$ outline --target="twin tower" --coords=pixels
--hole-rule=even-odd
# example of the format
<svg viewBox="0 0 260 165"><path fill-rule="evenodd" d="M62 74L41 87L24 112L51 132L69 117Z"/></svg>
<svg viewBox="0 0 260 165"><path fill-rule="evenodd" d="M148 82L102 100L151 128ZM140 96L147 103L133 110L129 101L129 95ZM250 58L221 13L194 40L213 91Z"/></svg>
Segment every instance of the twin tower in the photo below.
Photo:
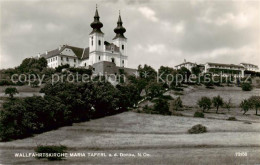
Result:
<svg viewBox="0 0 260 165"><path fill-rule="evenodd" d="M120 13L119 12L119 17L117 22L117 26L114 30L115 34L116 32L114 39L113 37L112 43L110 43L104 40L104 34L101 29L103 26L99 19L100 19L98 12L98 9L96 8L94 19L90 26L94 29L92 31L89 35L89 64L92 65L99 62L104 61L108 61L112 62L116 64L116 66L123 67L127 67L127 38L123 34L127 31L126 30L123 26L123 22L122 22Z"/></svg>

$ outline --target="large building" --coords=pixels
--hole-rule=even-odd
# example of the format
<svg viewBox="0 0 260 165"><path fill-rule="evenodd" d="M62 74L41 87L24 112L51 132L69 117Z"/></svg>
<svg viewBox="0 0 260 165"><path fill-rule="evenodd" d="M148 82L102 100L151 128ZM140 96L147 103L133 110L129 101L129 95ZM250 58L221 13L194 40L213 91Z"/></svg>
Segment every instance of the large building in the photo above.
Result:
<svg viewBox="0 0 260 165"><path fill-rule="evenodd" d="M93 70L97 72L100 67L100 64L104 64L113 63L110 65L119 68L126 68L128 63L127 48L127 39L123 34L127 31L123 26L123 24L120 13L118 19L117 23L117 27L114 29L115 35L111 42L105 41L104 34L101 29L103 26L99 16L98 9L96 8L94 20L90 25L92 29L91 33L89 35L89 44L85 48L81 48L68 45L62 45L55 49L38 55L38 57L45 57L48 63L48 67L55 68L62 65L68 64L72 67L78 67L93 68ZM95 70L95 66L99 66L96 68Z"/></svg>
<svg viewBox="0 0 260 165"><path fill-rule="evenodd" d="M232 64L214 63L208 62L204 64L196 65L198 64L191 62L187 62L185 59L184 62L180 64L175 66L176 69L180 69L181 67L185 67L192 72L192 68L197 66L201 69L202 73L206 73L221 74L225 76L229 76L230 75L244 77L245 75L245 71L251 71L258 72L259 70L258 66L253 64L244 63L240 63L240 65Z"/></svg>
<svg viewBox="0 0 260 165"><path fill-rule="evenodd" d="M245 70L249 71L258 72L259 70L258 66L253 64L245 63L240 63L240 65L242 65L245 69Z"/></svg>

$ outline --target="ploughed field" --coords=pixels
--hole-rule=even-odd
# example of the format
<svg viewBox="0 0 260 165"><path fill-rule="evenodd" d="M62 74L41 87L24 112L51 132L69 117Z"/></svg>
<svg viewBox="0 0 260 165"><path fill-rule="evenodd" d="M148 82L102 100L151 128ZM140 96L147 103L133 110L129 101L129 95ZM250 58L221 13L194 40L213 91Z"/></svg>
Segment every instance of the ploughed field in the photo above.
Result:
<svg viewBox="0 0 260 165"><path fill-rule="evenodd" d="M211 118L207 118L211 113L206 114L206 118L195 118L187 116L168 116L144 114L131 112L126 112L116 115L94 120L87 122L77 123L72 126L63 127L57 130L46 132L29 138L7 142L0 142L0 164L97 164L190 164L260 164L260 123L253 114L246 115L243 121L229 121L225 120L227 116L219 119ZM69 153L85 153L87 157L68 157L62 161L54 161L40 160L33 158L15 158L13 153L25 153L34 152L33 148L40 144L47 145L45 144L67 145ZM202 124L208 128L208 132L201 134L188 134L186 130L197 124ZM120 156L109 157L108 155L116 153ZM238 154L239 152L246 153L248 156L242 156ZM92 153L105 153L94 157ZM250 124L244 123L244 120L252 122ZM190 110L186 110L182 112L188 114ZM234 111L240 111L237 109L231 109ZM138 153L144 154L138 157Z"/></svg>

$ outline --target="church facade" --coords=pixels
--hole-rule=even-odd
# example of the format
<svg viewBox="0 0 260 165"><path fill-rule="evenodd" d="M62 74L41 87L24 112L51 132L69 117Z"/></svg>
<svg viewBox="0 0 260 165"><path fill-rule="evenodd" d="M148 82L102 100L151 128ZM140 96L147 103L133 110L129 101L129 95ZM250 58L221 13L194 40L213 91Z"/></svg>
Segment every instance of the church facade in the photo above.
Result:
<svg viewBox="0 0 260 165"><path fill-rule="evenodd" d="M38 54L38 57L45 57L48 63L48 67L53 68L63 65L68 64L72 67L76 67L93 68L94 65L100 66L100 63L106 63L106 65L110 63L112 67L122 68L126 68L128 64L127 45L127 39L123 34L127 31L123 26L123 24L120 13L118 19L117 23L117 27L114 29L115 35L111 42L105 41L104 34L101 29L103 26L99 16L98 9L96 8L94 20L91 24L92 31L89 35L89 45L84 48L77 47L68 45L62 45L55 49L50 51L46 51L46 52L42 54Z"/></svg>

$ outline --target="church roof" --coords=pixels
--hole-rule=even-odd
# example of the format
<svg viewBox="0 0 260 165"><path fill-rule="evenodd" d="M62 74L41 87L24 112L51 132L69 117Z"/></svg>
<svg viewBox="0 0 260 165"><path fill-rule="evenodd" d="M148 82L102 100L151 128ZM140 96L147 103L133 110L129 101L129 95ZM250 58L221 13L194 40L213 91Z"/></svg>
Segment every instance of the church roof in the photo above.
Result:
<svg viewBox="0 0 260 165"><path fill-rule="evenodd" d="M123 26L123 24L120 13L119 11L119 17L117 22L117 26L114 30L114 31L116 34L116 35L113 39L113 40L119 38L123 38L127 39L126 38L124 35L124 34L126 31L126 30Z"/></svg>
<svg viewBox="0 0 260 165"><path fill-rule="evenodd" d="M115 52L119 52L119 47L116 45L112 43L110 43L106 41L105 42L105 50L108 51L112 51L113 50Z"/></svg>
<svg viewBox="0 0 260 165"><path fill-rule="evenodd" d="M89 58L89 48L84 48L86 49L81 48L68 45L62 45L62 46L56 49L49 51L48 50L46 55L46 53L40 55L40 57L48 58L59 55L64 55L60 53L62 52L62 51L67 48L72 50L76 56L80 59L85 59Z"/></svg>

